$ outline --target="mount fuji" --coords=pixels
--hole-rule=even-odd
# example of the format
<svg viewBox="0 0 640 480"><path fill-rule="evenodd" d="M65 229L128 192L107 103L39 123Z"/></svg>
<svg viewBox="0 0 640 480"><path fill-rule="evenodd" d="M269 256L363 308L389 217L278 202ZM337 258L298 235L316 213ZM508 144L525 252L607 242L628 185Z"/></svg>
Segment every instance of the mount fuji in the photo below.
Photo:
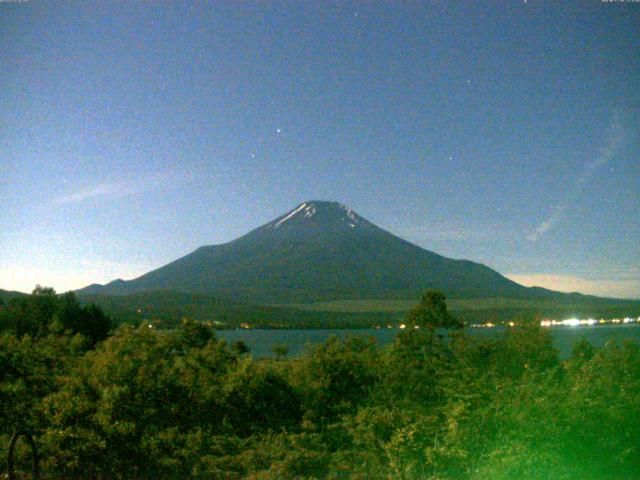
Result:
<svg viewBox="0 0 640 480"><path fill-rule="evenodd" d="M506 297L511 298L553 298L570 295L535 287L528 288L514 282L488 267L472 261L447 258L408 242L375 225L341 203L315 200L305 202L270 222L228 243L201 247L184 257L129 281L116 280L105 285L93 284L77 292L86 295L125 295L142 292L164 290L210 295L253 304L307 303L334 300L380 299L415 299L426 289L437 289L454 298Z"/></svg>

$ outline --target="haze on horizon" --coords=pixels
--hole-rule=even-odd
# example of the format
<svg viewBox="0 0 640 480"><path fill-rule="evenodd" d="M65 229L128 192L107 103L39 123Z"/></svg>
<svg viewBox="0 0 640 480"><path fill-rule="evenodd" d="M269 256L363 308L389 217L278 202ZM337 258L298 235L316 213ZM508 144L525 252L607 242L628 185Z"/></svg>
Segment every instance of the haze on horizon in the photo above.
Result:
<svg viewBox="0 0 640 480"><path fill-rule="evenodd" d="M640 299L640 45L637 34L640 23L640 3L568 2L554 5L530 0L493 5L476 2L410 4L341 2L337 4L230 2L192 3L40 2L0 3L0 69L5 73L0 91L0 200L0 285L1 289L29 291L38 283L63 291L119 278L130 279L206 245L230 241L312 198L339 201L386 230L439 254L481 262L523 284L607 296Z"/></svg>

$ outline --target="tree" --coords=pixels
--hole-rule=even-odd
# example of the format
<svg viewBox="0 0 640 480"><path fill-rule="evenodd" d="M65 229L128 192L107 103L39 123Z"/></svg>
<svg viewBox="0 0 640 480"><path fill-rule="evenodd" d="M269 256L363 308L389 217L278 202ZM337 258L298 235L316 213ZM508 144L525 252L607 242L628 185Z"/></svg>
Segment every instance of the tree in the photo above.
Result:
<svg viewBox="0 0 640 480"><path fill-rule="evenodd" d="M168 332L160 331L148 323L136 328L122 326L96 348L83 356L78 369L61 383L61 388L45 401L45 415L51 426L45 437L43 455L60 474L58 478L187 478L190 472L176 469L183 467L175 464L191 435L214 435L222 432L224 412L223 378L236 364L236 358L223 342L210 335L210 340L202 346L202 339L208 335L197 323L186 322L176 331Z"/></svg>
<svg viewBox="0 0 640 480"><path fill-rule="evenodd" d="M26 335L37 336L42 336L46 335L53 316L59 306L59 301L54 290L50 288L41 287L39 284L33 291L30 296L19 297L15 297L9 300L0 329L14 334L19 337Z"/></svg>
<svg viewBox="0 0 640 480"><path fill-rule="evenodd" d="M247 437L258 432L289 430L295 429L302 417L301 402L299 396L283 375L260 364L246 357L225 379L223 388L225 392L223 410L225 414L225 425L230 426L231 432L241 437Z"/></svg>
<svg viewBox="0 0 640 480"><path fill-rule="evenodd" d="M201 322L186 318L182 320L180 328L175 331L174 337L181 349L196 348L204 347L210 341L216 339L212 328Z"/></svg>
<svg viewBox="0 0 640 480"><path fill-rule="evenodd" d="M239 356L242 356L247 354L250 353L250 348L245 342L241 340L236 340L231 346L231 350Z"/></svg>
<svg viewBox="0 0 640 480"><path fill-rule="evenodd" d="M458 329L463 327L462 322L448 312L446 302L446 296L442 293L437 291L429 290L422 295L420 302L407 314L407 321L411 330L416 327L429 329L430 335L430 343L432 343L436 329L442 328L447 329Z"/></svg>
<svg viewBox="0 0 640 480"><path fill-rule="evenodd" d="M79 301L73 292L68 292L61 296L58 302L57 310L54 316L53 323L57 322L62 329L71 331L73 333L79 333L89 339L92 345L105 339L111 329L111 321L98 306L93 304L85 306L80 305Z"/></svg>
<svg viewBox="0 0 640 480"><path fill-rule="evenodd" d="M31 447L34 473L38 470L38 452L34 442L46 425L41 414L42 400L56 390L60 379L69 374L73 365L81 352L84 341L81 337L55 336L51 335L38 339L25 334L21 339L7 333L0 335L0 439L5 435L12 435L7 451L7 464L9 468L9 474L13 476L14 458L19 456L16 448L18 438L24 437Z"/></svg>
<svg viewBox="0 0 640 480"><path fill-rule="evenodd" d="M271 349L272 353L276 356L276 360L282 360L286 358L289 352L289 348L287 345L281 344L275 344Z"/></svg>
<svg viewBox="0 0 640 480"><path fill-rule="evenodd" d="M292 374L294 383L303 394L308 418L318 424L327 424L334 421L342 415L355 412L360 405L367 400L379 377L378 367L380 360L380 353L373 338L349 337L343 340L331 336L325 343L318 345L299 360Z"/></svg>
<svg viewBox="0 0 640 480"><path fill-rule="evenodd" d="M19 338L28 335L34 338L42 338L51 333L61 334L66 333L74 334L79 333L88 339L91 346L106 338L111 328L111 321L97 305L82 306L73 292L69 292L58 296L53 288L42 287L38 285L29 296L15 297L9 300L8 305L0 310L0 331L4 331L15 335Z"/></svg>

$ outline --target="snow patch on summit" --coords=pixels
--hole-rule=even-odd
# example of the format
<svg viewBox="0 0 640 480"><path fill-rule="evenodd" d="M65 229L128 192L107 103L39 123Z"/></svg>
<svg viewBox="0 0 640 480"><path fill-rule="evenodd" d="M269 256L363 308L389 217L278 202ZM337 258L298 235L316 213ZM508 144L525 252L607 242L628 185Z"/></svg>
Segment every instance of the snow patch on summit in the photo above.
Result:
<svg viewBox="0 0 640 480"><path fill-rule="evenodd" d="M316 213L316 209L314 205L312 204L305 208L305 211L304 218L308 218L312 216Z"/></svg>
<svg viewBox="0 0 640 480"><path fill-rule="evenodd" d="M308 204L304 203L303 203L278 222L274 224L273 228L276 229L282 225L282 224L302 210Z"/></svg>
<svg viewBox="0 0 640 480"><path fill-rule="evenodd" d="M345 207L346 209L348 219L349 217L353 222L357 223L358 221L352 209Z"/></svg>
<svg viewBox="0 0 640 480"><path fill-rule="evenodd" d="M297 215L302 213L302 219L309 219L315 215L322 217L320 220L321 223L325 221L332 222L340 222L350 228L355 228L362 223L360 217L350 208L342 204L335 202L313 202L309 201L301 204L277 221L269 226L275 230Z"/></svg>

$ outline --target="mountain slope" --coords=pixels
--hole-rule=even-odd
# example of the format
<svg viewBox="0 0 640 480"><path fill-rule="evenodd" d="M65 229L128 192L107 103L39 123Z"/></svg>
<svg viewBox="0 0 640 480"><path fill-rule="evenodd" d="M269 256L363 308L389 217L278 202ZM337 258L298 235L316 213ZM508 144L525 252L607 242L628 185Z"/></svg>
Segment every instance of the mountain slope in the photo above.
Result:
<svg viewBox="0 0 640 480"><path fill-rule="evenodd" d="M221 245L205 246L173 262L130 281L117 280L104 286L92 285L80 290L79 294L112 294L121 295L154 290L170 290L214 295L239 301L270 304L345 299L414 299L427 288L440 289L452 297L549 298L563 294L542 289L525 288L486 266L466 260L453 260L416 246L378 227L337 202L310 201L301 204L289 212L235 240Z"/></svg>
<svg viewBox="0 0 640 480"><path fill-rule="evenodd" d="M0 289L0 304L4 301L16 297L20 297L28 295L26 294L21 292L15 291L8 291Z"/></svg>

